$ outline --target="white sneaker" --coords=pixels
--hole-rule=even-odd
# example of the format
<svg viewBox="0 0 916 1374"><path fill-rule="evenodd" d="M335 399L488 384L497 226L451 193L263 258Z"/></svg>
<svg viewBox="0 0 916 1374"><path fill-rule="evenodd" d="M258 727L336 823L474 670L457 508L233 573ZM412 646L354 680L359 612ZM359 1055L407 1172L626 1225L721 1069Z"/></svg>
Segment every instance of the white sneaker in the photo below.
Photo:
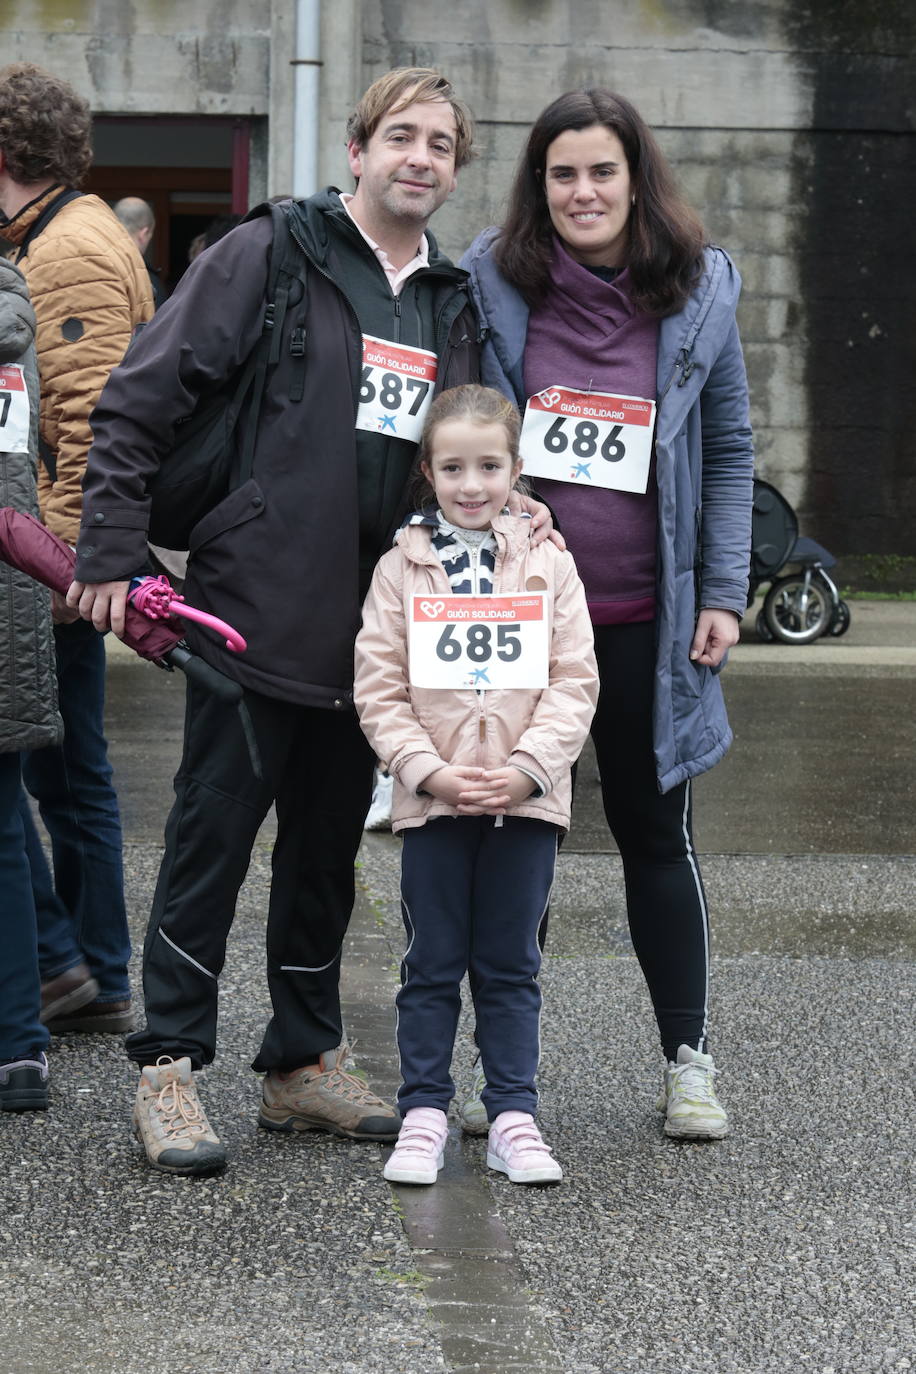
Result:
<svg viewBox="0 0 916 1374"><path fill-rule="evenodd" d="M393 778L377 770L375 784L371 804L364 823L364 830L373 830L390 829L391 825L392 798L393 792Z"/></svg>
<svg viewBox="0 0 916 1374"><path fill-rule="evenodd" d="M458 1114L462 1129L467 1134L477 1136L487 1134L489 1130L489 1123L485 1106L482 1100L482 1094L486 1087L486 1079L482 1064L478 1055L475 1065L469 1094L459 1107Z"/></svg>
<svg viewBox="0 0 916 1374"><path fill-rule="evenodd" d="M720 1139L728 1133L727 1114L715 1095L714 1080L717 1072L711 1055L701 1053L682 1043L678 1050L676 1063L669 1062L664 1074L663 1087L656 1104L658 1110L666 1114L665 1133L670 1137L686 1139Z"/></svg>
<svg viewBox="0 0 916 1374"><path fill-rule="evenodd" d="M561 1166L554 1160L531 1115L516 1111L507 1111L498 1115L490 1127L487 1150L487 1167L505 1173L512 1182L525 1184L559 1182L563 1177Z"/></svg>
<svg viewBox="0 0 916 1374"><path fill-rule="evenodd" d="M386 1163L383 1172L385 1179L391 1182L414 1184L434 1184L444 1162L443 1151L448 1132L446 1112L431 1108L416 1108L406 1111L395 1148Z"/></svg>

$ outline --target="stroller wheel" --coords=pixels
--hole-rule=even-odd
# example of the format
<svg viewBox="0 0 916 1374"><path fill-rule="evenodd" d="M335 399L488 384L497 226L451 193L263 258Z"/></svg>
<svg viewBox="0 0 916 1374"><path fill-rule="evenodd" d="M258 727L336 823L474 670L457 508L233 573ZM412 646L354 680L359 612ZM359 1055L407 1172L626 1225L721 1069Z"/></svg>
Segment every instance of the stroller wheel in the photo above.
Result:
<svg viewBox="0 0 916 1374"><path fill-rule="evenodd" d="M821 585L813 580L806 585L804 575L790 575L773 583L764 601L763 613L769 628L774 637L784 643L802 645L811 643L828 630L833 614L831 599Z"/></svg>
<svg viewBox="0 0 916 1374"><path fill-rule="evenodd" d="M839 637L845 634L850 625L851 619L851 613L848 604L841 599L838 604L828 631L829 634L834 637Z"/></svg>
<svg viewBox="0 0 916 1374"><path fill-rule="evenodd" d="M761 609L755 620L755 628L757 636L763 643L772 643L775 637L769 627L763 610Z"/></svg>

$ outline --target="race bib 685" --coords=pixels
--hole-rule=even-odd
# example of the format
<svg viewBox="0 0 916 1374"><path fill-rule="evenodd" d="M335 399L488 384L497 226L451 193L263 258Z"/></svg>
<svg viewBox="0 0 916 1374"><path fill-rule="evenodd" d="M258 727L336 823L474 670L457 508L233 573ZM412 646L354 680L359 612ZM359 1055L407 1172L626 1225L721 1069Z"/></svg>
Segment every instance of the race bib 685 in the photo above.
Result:
<svg viewBox="0 0 916 1374"><path fill-rule="evenodd" d="M409 677L414 686L436 689L546 688L549 668L547 616L544 593L522 593L508 596L420 595L413 596L409 629Z"/></svg>

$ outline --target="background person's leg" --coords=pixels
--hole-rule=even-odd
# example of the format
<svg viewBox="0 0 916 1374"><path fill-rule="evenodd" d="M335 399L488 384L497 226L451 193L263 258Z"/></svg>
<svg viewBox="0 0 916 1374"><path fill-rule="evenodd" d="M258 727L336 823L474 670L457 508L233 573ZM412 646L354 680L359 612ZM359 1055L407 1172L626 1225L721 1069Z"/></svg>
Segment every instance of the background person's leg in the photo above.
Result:
<svg viewBox="0 0 916 1374"><path fill-rule="evenodd" d="M26 789L20 788L18 808L23 827L25 848L30 868L33 894L38 923L38 938L39 960L42 982L46 982L84 962L82 951L76 941L74 922L54 888L53 878L32 813Z"/></svg>
<svg viewBox="0 0 916 1374"><path fill-rule="evenodd" d="M123 890L121 823L104 732L105 671L106 667L104 640L87 622L55 626L60 708L65 728L63 745L29 754L22 765L26 787L39 804L40 814L51 841L55 890L73 921L72 935L99 987L98 1003L122 1002L129 997L128 966L130 946ZM51 959L49 932L43 928L42 945ZM67 956L60 949L54 963Z"/></svg>
<svg viewBox="0 0 916 1374"><path fill-rule="evenodd" d="M20 785L20 755L16 753L0 754L0 934L2 953L0 960L0 1061L15 1060L42 1052L48 1044L49 1036L40 1019L40 987L35 913L30 873L18 804Z"/></svg>

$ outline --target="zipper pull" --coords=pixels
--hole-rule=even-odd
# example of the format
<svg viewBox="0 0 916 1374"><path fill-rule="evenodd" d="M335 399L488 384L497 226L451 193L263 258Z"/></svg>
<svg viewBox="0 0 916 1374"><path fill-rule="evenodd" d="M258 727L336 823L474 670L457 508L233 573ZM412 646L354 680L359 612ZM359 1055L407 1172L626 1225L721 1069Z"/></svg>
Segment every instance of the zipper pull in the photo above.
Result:
<svg viewBox="0 0 916 1374"><path fill-rule="evenodd" d="M479 720L479 738L480 742L484 742L486 738L486 721L485 716L481 713Z"/></svg>

